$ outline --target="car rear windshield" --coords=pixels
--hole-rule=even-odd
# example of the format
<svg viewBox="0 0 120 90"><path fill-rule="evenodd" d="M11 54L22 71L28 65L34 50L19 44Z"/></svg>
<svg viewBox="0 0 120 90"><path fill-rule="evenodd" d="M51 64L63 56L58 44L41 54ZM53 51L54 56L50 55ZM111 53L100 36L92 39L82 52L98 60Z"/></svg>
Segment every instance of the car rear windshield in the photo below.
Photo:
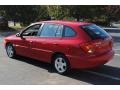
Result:
<svg viewBox="0 0 120 90"><path fill-rule="evenodd" d="M91 25L85 25L80 27L93 39L104 39L108 37L109 35L107 32L98 26L94 24L89 24Z"/></svg>

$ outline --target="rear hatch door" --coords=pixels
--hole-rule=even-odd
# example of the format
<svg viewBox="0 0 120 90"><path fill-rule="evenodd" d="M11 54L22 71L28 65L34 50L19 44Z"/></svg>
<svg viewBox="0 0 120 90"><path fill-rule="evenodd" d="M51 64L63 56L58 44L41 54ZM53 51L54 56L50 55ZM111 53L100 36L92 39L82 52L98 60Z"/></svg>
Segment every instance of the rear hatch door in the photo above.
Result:
<svg viewBox="0 0 120 90"><path fill-rule="evenodd" d="M81 26L81 27L91 39L90 43L94 48L94 53L96 54L100 54L105 53L111 50L112 48L112 39L110 35L104 30L98 26L94 24L89 24L91 25L87 25Z"/></svg>

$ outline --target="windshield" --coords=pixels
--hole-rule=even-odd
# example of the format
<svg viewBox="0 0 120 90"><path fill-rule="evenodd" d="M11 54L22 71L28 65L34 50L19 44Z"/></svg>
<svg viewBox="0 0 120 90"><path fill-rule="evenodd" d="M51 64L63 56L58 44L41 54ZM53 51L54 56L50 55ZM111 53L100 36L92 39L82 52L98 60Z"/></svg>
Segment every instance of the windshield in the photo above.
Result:
<svg viewBox="0 0 120 90"><path fill-rule="evenodd" d="M89 24L91 25L85 25L80 27L93 39L104 39L108 37L109 35L107 32L98 26L94 24Z"/></svg>

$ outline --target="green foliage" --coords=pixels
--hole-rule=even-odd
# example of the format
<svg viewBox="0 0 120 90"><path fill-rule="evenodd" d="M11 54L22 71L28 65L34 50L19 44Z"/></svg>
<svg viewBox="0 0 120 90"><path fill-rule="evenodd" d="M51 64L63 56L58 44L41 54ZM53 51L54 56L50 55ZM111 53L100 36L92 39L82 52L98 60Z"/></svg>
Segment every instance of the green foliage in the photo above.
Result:
<svg viewBox="0 0 120 90"><path fill-rule="evenodd" d="M73 17L72 17L67 16L63 18L63 20L67 20L72 21L76 19Z"/></svg>
<svg viewBox="0 0 120 90"><path fill-rule="evenodd" d="M54 17L54 19L63 19L64 18L66 13L67 13L66 10L67 9L62 6L57 6L59 5L55 6L47 6L48 12L51 17Z"/></svg>
<svg viewBox="0 0 120 90"><path fill-rule="evenodd" d="M47 10L45 6L34 6L30 5L32 6L27 5L29 6L23 5L21 6L15 5L11 6L0 6L0 15L7 17L8 20L12 20L21 22L25 25L38 20L45 19L49 17Z"/></svg>
<svg viewBox="0 0 120 90"><path fill-rule="evenodd" d="M34 22L42 20L48 20L51 18L49 17L59 20L63 19L66 20L75 20L79 21L82 20L86 21L85 20L93 22L97 22L98 21L103 22L108 21L108 22L112 19L118 19L120 18L119 13L120 15L120 6L106 6L90 5L55 5L43 6L27 5L21 5L23 6L15 5L11 5L13 6L7 5L9 6L0 6L0 14L1 16L5 16L8 20L12 20L22 22L23 25L26 25L32 22Z"/></svg>

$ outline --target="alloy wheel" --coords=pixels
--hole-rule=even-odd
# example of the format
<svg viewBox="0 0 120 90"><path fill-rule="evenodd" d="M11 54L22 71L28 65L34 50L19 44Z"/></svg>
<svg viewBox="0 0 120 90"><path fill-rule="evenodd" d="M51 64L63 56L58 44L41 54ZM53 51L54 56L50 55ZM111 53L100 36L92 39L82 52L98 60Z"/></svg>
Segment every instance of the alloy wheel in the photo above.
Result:
<svg viewBox="0 0 120 90"><path fill-rule="evenodd" d="M61 57L57 57L59 58L56 58L54 63L55 65L55 69L59 72L57 73L62 73L66 72L67 68L67 63L65 59Z"/></svg>

